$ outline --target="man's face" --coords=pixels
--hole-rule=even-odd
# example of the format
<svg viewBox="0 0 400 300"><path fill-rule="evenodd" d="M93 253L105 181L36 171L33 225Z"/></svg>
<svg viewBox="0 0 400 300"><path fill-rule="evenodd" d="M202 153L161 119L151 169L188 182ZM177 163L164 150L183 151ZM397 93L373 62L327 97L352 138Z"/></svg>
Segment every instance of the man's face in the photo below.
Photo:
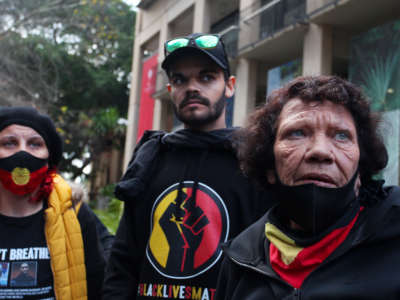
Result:
<svg viewBox="0 0 400 300"><path fill-rule="evenodd" d="M186 128L197 129L207 131L225 127L225 100L234 94L234 76L225 81L223 70L216 65L213 61L204 55L196 54L197 55L186 56L172 64L169 75L169 82L168 89L171 95L176 115L184 124Z"/></svg>
<svg viewBox="0 0 400 300"><path fill-rule="evenodd" d="M21 264L20 268L21 272L26 274L27 272L28 274L29 268L28 264L24 263L22 264Z"/></svg>
<svg viewBox="0 0 400 300"><path fill-rule="evenodd" d="M279 117L276 137L274 145L275 169L282 183L292 186L312 183L324 187L342 187L350 180L357 170L360 154L355 124L351 114L344 106L329 101L317 102L306 102L294 97L283 108ZM268 177L270 184L274 181L270 173Z"/></svg>

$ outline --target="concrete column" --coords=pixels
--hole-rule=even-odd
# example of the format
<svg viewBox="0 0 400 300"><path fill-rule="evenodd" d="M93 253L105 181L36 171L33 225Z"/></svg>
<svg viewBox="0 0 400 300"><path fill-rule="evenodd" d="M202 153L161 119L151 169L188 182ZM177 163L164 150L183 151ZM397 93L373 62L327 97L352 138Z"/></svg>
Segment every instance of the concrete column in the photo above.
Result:
<svg viewBox="0 0 400 300"><path fill-rule="evenodd" d="M161 69L161 64L164 59L164 44L170 37L170 27L167 20L166 15L163 15L163 17L159 34L159 38L158 55L158 60L159 64L158 67L160 71Z"/></svg>
<svg viewBox="0 0 400 300"><path fill-rule="evenodd" d="M171 31L166 17L164 14L162 21L161 27L159 35L158 59L157 83L156 90L158 91L166 88L165 85L166 83L163 76L163 71L161 67L161 64L164 59L164 44L170 37ZM162 117L164 113L165 107L162 103L162 99L155 99L155 103L153 117L153 130L158 130L163 129L163 121Z"/></svg>
<svg viewBox="0 0 400 300"><path fill-rule="evenodd" d="M332 73L332 51L333 53L332 44L332 28L327 25L319 25L311 23L306 34L304 39L303 52L303 75L328 75Z"/></svg>
<svg viewBox="0 0 400 300"><path fill-rule="evenodd" d="M210 0L196 0L194 4L194 15L193 28L193 32L197 32L206 33L210 31L211 23L210 14L211 16L210 9Z"/></svg>
<svg viewBox="0 0 400 300"><path fill-rule="evenodd" d="M247 19L250 15L260 8L260 0L240 0L239 8L240 12L240 21L239 25L240 27L238 44L238 48L240 49L258 40L259 38L260 23L260 19L259 15L253 17L249 19Z"/></svg>
<svg viewBox="0 0 400 300"><path fill-rule="evenodd" d="M254 110L256 99L257 72L257 63L256 61L243 58L240 58L237 67L236 72L237 76L236 81L236 88L235 98L233 118L233 126L243 126L246 120L249 113Z"/></svg>
<svg viewBox="0 0 400 300"><path fill-rule="evenodd" d="M162 106L161 99L155 99L154 109L153 116L153 124L152 126L153 130L160 130L162 125L161 123L162 119Z"/></svg>
<svg viewBox="0 0 400 300"><path fill-rule="evenodd" d="M140 95L141 73L141 48L140 39L136 38L135 40L133 52L131 84L131 89L129 101L128 116L128 123L127 127L125 147L124 151L123 168L125 170L132 155L132 153L136 143L138 120L138 116L140 101ZM135 36L138 37L139 35L139 29L141 22L141 12L139 11L137 15L136 22L136 31Z"/></svg>

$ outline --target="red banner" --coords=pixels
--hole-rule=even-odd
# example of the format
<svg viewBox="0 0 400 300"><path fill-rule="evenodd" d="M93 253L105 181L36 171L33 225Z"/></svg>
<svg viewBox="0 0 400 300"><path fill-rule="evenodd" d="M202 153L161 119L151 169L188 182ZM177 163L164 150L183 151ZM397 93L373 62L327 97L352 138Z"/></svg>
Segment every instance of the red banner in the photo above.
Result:
<svg viewBox="0 0 400 300"><path fill-rule="evenodd" d="M154 104L154 100L151 95L154 93L156 88L157 66L158 61L157 59L158 55L155 54L143 62L142 74L141 93L140 99L139 118L138 126L137 141L141 138L145 130L152 129L153 124Z"/></svg>

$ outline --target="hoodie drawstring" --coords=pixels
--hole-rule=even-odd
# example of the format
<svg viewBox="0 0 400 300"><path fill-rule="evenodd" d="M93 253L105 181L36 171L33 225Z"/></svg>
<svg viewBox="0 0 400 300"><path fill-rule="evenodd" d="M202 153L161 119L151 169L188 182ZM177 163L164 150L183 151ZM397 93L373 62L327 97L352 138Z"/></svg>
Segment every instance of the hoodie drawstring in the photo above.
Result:
<svg viewBox="0 0 400 300"><path fill-rule="evenodd" d="M200 157L197 170L196 175L194 179L194 182L192 190L192 198L195 204L196 199L196 196L198 188L199 177L201 173L202 167L208 154L208 149L205 149L202 153ZM178 189L178 193L176 199L176 203L182 203L183 199L182 200L183 194L184 180L187 175L188 163L186 163L184 167L181 179L179 183ZM186 159L187 159L189 154L186 154Z"/></svg>

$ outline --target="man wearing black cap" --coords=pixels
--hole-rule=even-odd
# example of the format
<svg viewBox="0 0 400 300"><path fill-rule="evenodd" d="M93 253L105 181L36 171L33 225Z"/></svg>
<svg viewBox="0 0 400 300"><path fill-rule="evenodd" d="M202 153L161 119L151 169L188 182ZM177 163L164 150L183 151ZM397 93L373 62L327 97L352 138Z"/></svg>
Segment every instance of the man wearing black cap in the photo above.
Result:
<svg viewBox="0 0 400 300"><path fill-rule="evenodd" d="M236 235L259 217L262 210L270 206L269 201L242 176L238 167L232 136L235 130L225 126L225 103L233 96L235 79L230 73L229 64L223 43L218 35L206 34L192 34L184 37L175 38L165 43L165 59L161 65L169 79L168 88L177 118L183 122L185 129L170 133L150 131L145 133L135 150L127 171L116 187L116 196L125 202L125 208L110 257L106 278L104 299L214 299L221 255L220 243Z"/></svg>
<svg viewBox="0 0 400 300"><path fill-rule="evenodd" d="M179 120L183 122L185 127L204 131L225 128L225 111L226 99L233 95L235 79L230 73L229 65L223 44L219 39L219 37L214 35L207 35L193 34L186 37L187 43L181 38L171 40L166 43L165 50L166 58L162 64L163 69L165 70L169 79L169 83L167 87L171 95L174 105L175 112Z"/></svg>

